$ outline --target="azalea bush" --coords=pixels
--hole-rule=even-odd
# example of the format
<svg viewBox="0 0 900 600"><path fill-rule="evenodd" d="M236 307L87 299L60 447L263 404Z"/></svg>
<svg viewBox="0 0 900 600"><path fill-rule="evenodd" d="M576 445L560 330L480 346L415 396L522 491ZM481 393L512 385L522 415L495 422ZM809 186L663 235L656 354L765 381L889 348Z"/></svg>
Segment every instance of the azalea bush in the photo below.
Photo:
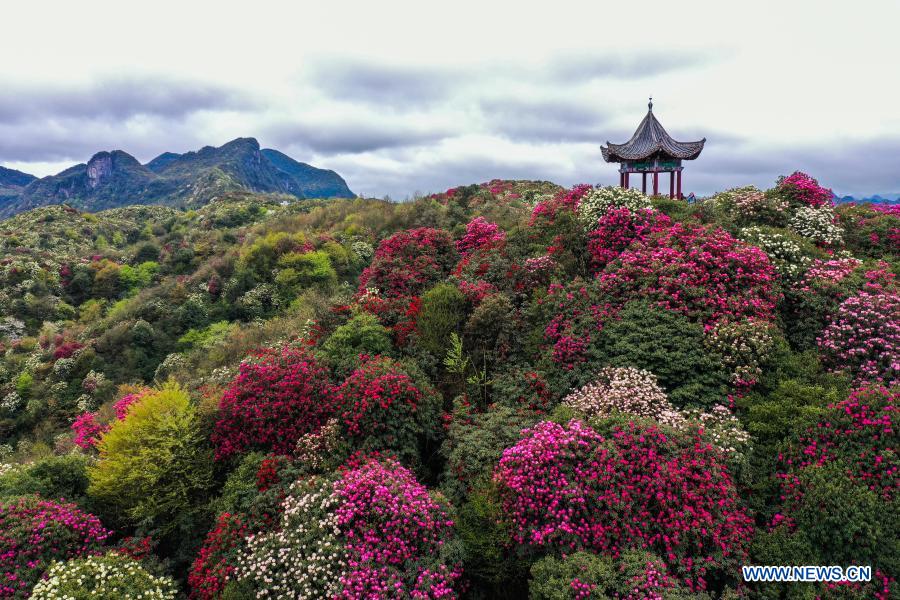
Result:
<svg viewBox="0 0 900 600"><path fill-rule="evenodd" d="M678 427L684 424L684 418L670 402L653 374L648 371L631 367L607 367L600 370L594 380L589 384L571 393L564 398L563 404L579 412L587 417L608 416L618 412L652 420L673 427Z"/></svg>
<svg viewBox="0 0 900 600"><path fill-rule="evenodd" d="M602 290L621 303L638 298L648 298L669 309L682 313L693 321L709 326L724 318L742 319L747 318L771 319L778 297L774 285L775 275L772 263L762 251L737 240L723 230L676 223L670 227L660 227L644 240L629 247L599 275Z"/></svg>
<svg viewBox="0 0 900 600"><path fill-rule="evenodd" d="M756 226L741 229L738 236L742 240L763 250L767 255L781 278L789 282L794 282L802 276L810 262L810 250L804 246L804 240L792 231Z"/></svg>
<svg viewBox="0 0 900 600"><path fill-rule="evenodd" d="M800 235L822 246L835 247L842 245L843 241L843 229L836 221L835 213L830 206L812 207L801 206L797 208L789 224L791 229Z"/></svg>
<svg viewBox="0 0 900 600"><path fill-rule="evenodd" d="M364 292L366 288L375 287L386 297L417 295L430 285L436 283L449 273L450 269L456 262L457 254L450 234L442 230L427 228L420 228L397 233L381 242L375 252L372 262L363 272L359 280L359 293Z"/></svg>
<svg viewBox="0 0 900 600"><path fill-rule="evenodd" d="M504 516L511 530L511 541L533 552L572 551L585 550L614 554L632 548L645 548L662 556L672 573L695 590L706 589L708 581L731 577L743 560L753 524L741 506L735 487L716 450L695 436L667 435L658 429L632 424L617 429L607 439L577 419L565 425L545 421L524 432L521 441L504 452L494 476L501 493Z"/></svg>
<svg viewBox="0 0 900 600"><path fill-rule="evenodd" d="M732 383L736 388L745 389L753 386L762 376L762 368L768 361L775 347L774 327L770 322L751 319L743 322L720 322L707 333L706 343L715 353L722 357L724 365L732 374Z"/></svg>
<svg viewBox="0 0 900 600"><path fill-rule="evenodd" d="M352 372L342 384L335 388L333 397L343 437L353 448L361 450L388 450L395 453L408 464L418 464L427 443L436 437L439 424L441 398L420 374L408 372L402 365L390 358L376 356L367 358L358 369Z"/></svg>
<svg viewBox="0 0 900 600"><path fill-rule="evenodd" d="M826 329L817 340L826 362L836 370L848 370L857 380L870 381L881 381L891 385L900 384L900 293L885 290L873 292L862 291L842 303Z"/></svg>
<svg viewBox="0 0 900 600"><path fill-rule="evenodd" d="M450 557L453 523L443 506L434 500L410 472L394 461L366 458L345 469L340 476L310 479L296 482L283 502L281 522L273 532L248 535L234 578L251 582L258 597L319 597L364 598L392 595L416 597L453 598L460 571L442 561Z"/></svg>
<svg viewBox="0 0 900 600"><path fill-rule="evenodd" d="M651 208L643 208L632 211L628 206L609 208L598 220L588 235L588 249L591 259L591 265L595 273L599 273L610 262L616 258L634 241L643 241L650 233L659 228L671 226L671 220L665 215Z"/></svg>
<svg viewBox="0 0 900 600"><path fill-rule="evenodd" d="M577 205L577 212L579 220L587 230L592 230L597 226L598 220L610 210L616 208L626 208L633 212L652 208L650 198L634 188L625 188L609 186L593 188L583 195Z"/></svg>
<svg viewBox="0 0 900 600"><path fill-rule="evenodd" d="M26 598L34 585L53 561L86 556L100 552L112 532L105 528L97 517L82 511L72 504L54 502L34 497L23 497L6 501L0 501L0 597L17 598Z"/></svg>
<svg viewBox="0 0 900 600"><path fill-rule="evenodd" d="M470 221L466 226L466 232L464 236L456 242L456 248L463 257L474 250L492 247L502 244L506 237L505 232L499 228L497 224L489 222L483 217L478 217Z"/></svg>
<svg viewBox="0 0 900 600"><path fill-rule="evenodd" d="M316 430L333 414L334 406L330 391L327 370L304 350L287 346L279 350L268 350L241 364L238 374L225 391L219 404L219 416L212 439L216 447L216 458L221 460L254 449L270 450L289 455L301 435Z"/></svg>
<svg viewBox="0 0 900 600"><path fill-rule="evenodd" d="M775 189L777 193L790 202L793 207L807 207L816 208L832 205L834 195L832 191L821 186L817 180L804 173L798 171L789 176L780 178Z"/></svg>
<svg viewBox="0 0 900 600"><path fill-rule="evenodd" d="M238 558L245 545L244 539L249 533L247 529L247 518L229 513L223 513L218 516L214 528L208 533L203 546L193 563L188 578L192 598L203 600L213 600L219 597L229 581L234 578L238 564Z"/></svg>
<svg viewBox="0 0 900 600"><path fill-rule="evenodd" d="M895 205L864 205L842 204L835 209L838 221L844 232L844 239L847 247L854 255L875 258L883 258L900 254L900 209Z"/></svg>
<svg viewBox="0 0 900 600"><path fill-rule="evenodd" d="M102 556L95 556L54 563L49 570L46 577L37 584L32 592L31 598L37 600L85 600L99 598L141 598L149 600L174 600L177 596L177 588L172 578L155 576L149 572L137 560L115 553L109 553Z"/></svg>

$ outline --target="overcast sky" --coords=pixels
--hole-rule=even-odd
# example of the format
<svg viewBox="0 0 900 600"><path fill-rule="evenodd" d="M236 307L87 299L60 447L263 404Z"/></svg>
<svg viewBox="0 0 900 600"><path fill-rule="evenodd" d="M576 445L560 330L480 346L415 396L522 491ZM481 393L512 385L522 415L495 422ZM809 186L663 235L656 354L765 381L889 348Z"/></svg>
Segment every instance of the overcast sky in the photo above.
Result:
<svg viewBox="0 0 900 600"><path fill-rule="evenodd" d="M770 186L778 175L805 169L840 194L900 193L900 0L792 0L739 2L674 0L552 2L428 1L213 2L157 0L151 4L113 1L50 2L33 0L6 4L0 11L0 164L44 176L86 159L99 150L123 149L145 162L164 151L183 152L249 135L302 161L340 172L356 193L396 198L494 178L548 179L563 184L617 182L616 166L602 162L600 144L626 141L646 112L647 96L654 96L654 112L673 137L681 140L708 139L703 155L685 169L685 191L702 194L738 185Z"/></svg>

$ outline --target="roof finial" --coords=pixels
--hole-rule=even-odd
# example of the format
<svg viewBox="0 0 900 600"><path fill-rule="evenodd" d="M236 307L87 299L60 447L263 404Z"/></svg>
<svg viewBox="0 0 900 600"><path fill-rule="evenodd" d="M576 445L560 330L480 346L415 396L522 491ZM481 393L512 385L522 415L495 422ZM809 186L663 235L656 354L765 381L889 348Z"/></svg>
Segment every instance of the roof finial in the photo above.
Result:
<svg viewBox="0 0 900 600"><path fill-rule="evenodd" d="M652 101L652 97L649 97L649 101L648 106L649 112L652 112L653 105Z"/></svg>

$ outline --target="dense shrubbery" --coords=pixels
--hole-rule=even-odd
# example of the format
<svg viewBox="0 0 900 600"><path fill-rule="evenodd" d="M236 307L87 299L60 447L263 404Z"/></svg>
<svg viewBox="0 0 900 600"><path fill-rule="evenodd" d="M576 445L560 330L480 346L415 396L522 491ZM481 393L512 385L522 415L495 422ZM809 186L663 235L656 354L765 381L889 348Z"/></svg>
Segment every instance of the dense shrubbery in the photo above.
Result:
<svg viewBox="0 0 900 600"><path fill-rule="evenodd" d="M47 573L47 579L41 581L34 589L31 597L36 600L83 600L99 598L140 598L150 600L174 600L178 590L171 578L154 576L142 567L140 563L130 558L114 553L110 553L104 556L76 559L54 564Z"/></svg>
<svg viewBox="0 0 900 600"><path fill-rule="evenodd" d="M200 600L262 597L407 598L889 598L897 595L896 429L898 213L893 207L832 205L830 191L798 172L767 190L738 187L692 203L613 188L502 181L459 187L403 204L363 199L281 203L270 196L228 196L190 212L141 206L91 215L60 207L42 208L0 225L0 546L0 586L15 597L89 594L89 586L121 586L127 596L171 597L171 581ZM873 564L876 580L863 586L749 584L740 581L739 564L842 564Z"/></svg>
<svg viewBox="0 0 900 600"><path fill-rule="evenodd" d="M0 503L0 591L0 597L26 598L33 586L54 560L62 560L98 553L111 532L104 528L97 517L83 512L74 505L43 500L35 497L23 497L17 500Z"/></svg>
<svg viewBox="0 0 900 600"><path fill-rule="evenodd" d="M271 450L281 453L290 453L299 437L320 427L333 413L333 404L329 388L327 372L303 350L288 346L279 350L272 350L261 353L256 359L242 363L238 374L222 396L213 441L216 446L216 457L221 459L253 449Z"/></svg>
<svg viewBox="0 0 900 600"><path fill-rule="evenodd" d="M612 554L631 548L648 548L658 552L675 575L694 589L706 589L708 582L734 577L734 569L741 564L752 529L751 521L741 508L734 485L713 448L690 436L668 435L657 429L633 424L615 430L608 440L583 423L575 419L564 426L546 421L525 432L521 441L505 451L495 474L503 498L504 516L510 523L512 542L540 552L589 550Z"/></svg>

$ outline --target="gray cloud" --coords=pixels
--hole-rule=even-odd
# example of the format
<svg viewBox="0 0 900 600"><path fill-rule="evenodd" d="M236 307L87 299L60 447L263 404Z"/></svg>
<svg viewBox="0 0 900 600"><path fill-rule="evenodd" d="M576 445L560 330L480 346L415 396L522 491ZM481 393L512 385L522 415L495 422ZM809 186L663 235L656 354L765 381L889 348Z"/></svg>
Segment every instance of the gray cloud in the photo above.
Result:
<svg viewBox="0 0 900 600"><path fill-rule="evenodd" d="M0 97L0 124L14 124L37 119L55 121L69 119L89 119L122 120L145 115L179 119L198 111L252 108L256 103L250 96L238 90L220 85L156 76L122 76L103 78L80 84L36 84L24 85L6 82L0 85L5 91Z"/></svg>
<svg viewBox="0 0 900 600"><path fill-rule="evenodd" d="M554 57L545 63L545 75L549 78L562 82L576 83L599 79L640 79L657 76L674 71L694 69L716 63L728 58L728 52L683 50L647 51L631 50L626 53L615 53L611 52L570 54Z"/></svg>
<svg viewBox="0 0 900 600"><path fill-rule="evenodd" d="M358 101L368 104L385 104L393 106L402 106L426 104L447 96L465 76L458 70L381 64L359 61L329 59L315 63L310 70L309 77L313 86L335 99Z"/></svg>
<svg viewBox="0 0 900 600"><path fill-rule="evenodd" d="M315 121L298 121L278 123L266 128L263 135L267 141L273 144L310 150L320 154L357 153L433 143L453 134L449 129L438 125L428 126L416 126L399 121L391 123L370 116L366 118L358 118L335 120L329 122Z"/></svg>
<svg viewBox="0 0 900 600"><path fill-rule="evenodd" d="M565 141L598 141L608 130L608 123L611 113L592 104L572 99L543 99L532 97L489 98L478 103L486 124L490 130L513 139L536 141L558 142Z"/></svg>

